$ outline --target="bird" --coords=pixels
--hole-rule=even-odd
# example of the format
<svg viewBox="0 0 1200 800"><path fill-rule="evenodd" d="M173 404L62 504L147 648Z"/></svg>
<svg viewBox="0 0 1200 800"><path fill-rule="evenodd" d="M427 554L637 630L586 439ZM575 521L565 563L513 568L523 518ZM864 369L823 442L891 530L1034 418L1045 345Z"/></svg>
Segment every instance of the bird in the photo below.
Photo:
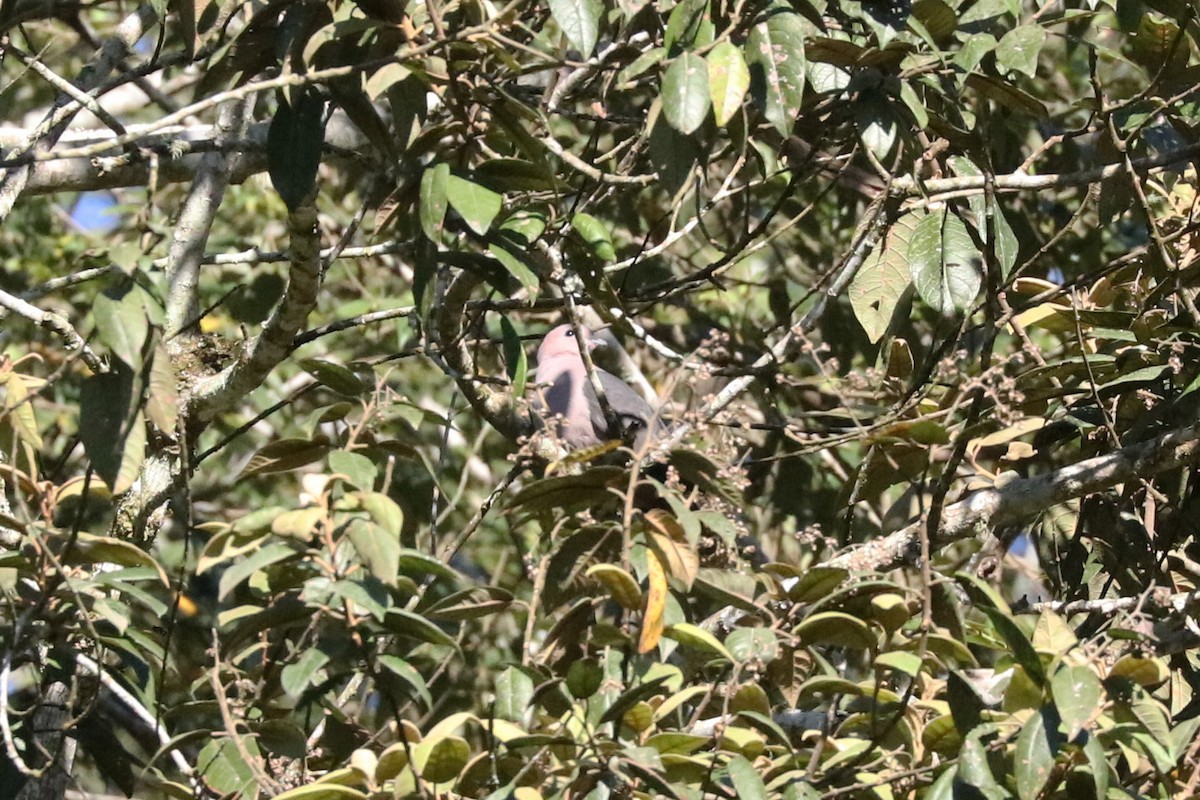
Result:
<svg viewBox="0 0 1200 800"><path fill-rule="evenodd" d="M607 346L605 340L595 337L586 327L580 326L584 341L579 340L572 325L562 324L549 331L540 345L537 353L536 382L543 387L534 405L545 417L557 417L557 433L570 449L585 449L616 439L631 443L635 451L642 451L650 437L662 433L663 427L657 413L642 396L620 378L598 367L595 372L615 417L616 426L610 426L588 377L581 353L581 347L587 346L589 353L598 347Z"/></svg>

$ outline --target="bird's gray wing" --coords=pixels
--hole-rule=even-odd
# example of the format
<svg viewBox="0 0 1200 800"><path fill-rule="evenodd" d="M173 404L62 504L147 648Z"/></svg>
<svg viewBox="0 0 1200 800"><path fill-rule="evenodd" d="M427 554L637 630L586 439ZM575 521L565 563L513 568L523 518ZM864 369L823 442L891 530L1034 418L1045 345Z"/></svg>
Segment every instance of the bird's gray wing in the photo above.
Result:
<svg viewBox="0 0 1200 800"><path fill-rule="evenodd" d="M636 446L640 447L649 431L656 430L658 426L656 413L640 394L618 377L598 367L596 372L609 404L617 416L618 430L611 431L589 382L584 388L593 425L600 439L626 439L632 437Z"/></svg>

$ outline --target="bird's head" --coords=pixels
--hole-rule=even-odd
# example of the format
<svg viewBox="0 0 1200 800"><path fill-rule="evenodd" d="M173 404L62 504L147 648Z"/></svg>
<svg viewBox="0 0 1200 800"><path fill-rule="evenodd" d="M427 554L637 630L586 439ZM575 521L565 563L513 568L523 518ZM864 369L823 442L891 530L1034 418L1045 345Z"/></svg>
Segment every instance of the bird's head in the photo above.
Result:
<svg viewBox="0 0 1200 800"><path fill-rule="evenodd" d="M581 351L581 344L572 326L565 324L554 328L545 336L538 350L538 363L554 357L564 355L573 355L578 356ZM588 348L589 352L599 347L606 346L606 342L593 334L588 328L580 325L580 331L583 335L582 344Z"/></svg>

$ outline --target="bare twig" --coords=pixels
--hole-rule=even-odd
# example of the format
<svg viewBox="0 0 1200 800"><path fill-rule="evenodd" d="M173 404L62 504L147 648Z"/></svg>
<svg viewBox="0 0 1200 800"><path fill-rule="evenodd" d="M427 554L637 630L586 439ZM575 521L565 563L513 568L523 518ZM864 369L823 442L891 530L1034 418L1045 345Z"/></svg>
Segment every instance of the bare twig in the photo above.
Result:
<svg viewBox="0 0 1200 800"><path fill-rule="evenodd" d="M26 301L0 290L0 307L17 314L63 339L66 349L72 352L78 351L82 360L94 373L104 373L109 370L102 360L93 352L80 335L67 320L59 315L39 309Z"/></svg>

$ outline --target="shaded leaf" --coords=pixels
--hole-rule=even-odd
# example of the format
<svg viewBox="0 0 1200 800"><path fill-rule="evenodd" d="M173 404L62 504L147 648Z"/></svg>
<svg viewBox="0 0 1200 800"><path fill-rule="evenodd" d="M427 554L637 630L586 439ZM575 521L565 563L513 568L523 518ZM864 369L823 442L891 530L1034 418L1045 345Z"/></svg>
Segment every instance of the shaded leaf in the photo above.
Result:
<svg viewBox="0 0 1200 800"><path fill-rule="evenodd" d="M351 521L347 531L350 540L363 562L373 576L388 586L396 586L399 572L400 560L400 545L398 534L386 530L381 526L363 519L356 519Z"/></svg>
<svg viewBox="0 0 1200 800"><path fill-rule="evenodd" d="M279 97L279 104L268 130L267 146L268 170L273 185L290 211L295 211L306 199L314 189L323 146L325 101L313 87L294 89L290 100L281 93Z"/></svg>
<svg viewBox="0 0 1200 800"><path fill-rule="evenodd" d="M131 370L139 370L142 364L142 351L149 334L150 328L141 293L133 291L133 283L127 280L122 286L112 288L96 296L92 308L98 336L123 363Z"/></svg>
<svg viewBox="0 0 1200 800"><path fill-rule="evenodd" d="M178 383L170 357L164 344L160 341L155 345L150 366L145 412L150 421L161 431L171 436L175 435L180 401Z"/></svg>
<svg viewBox="0 0 1200 800"><path fill-rule="evenodd" d="M260 449L247 463L241 472L242 477L286 472L300 468L324 459L332 447L322 440L284 439L269 444Z"/></svg>
<svg viewBox="0 0 1200 800"><path fill-rule="evenodd" d="M300 367L314 377L318 382L338 393L350 397L356 397L362 395L368 388L356 374L344 365L322 359L302 359L297 362Z"/></svg>
<svg viewBox="0 0 1200 800"><path fill-rule="evenodd" d="M913 282L907 254L912 235L919 222L927 215L922 211L902 215L890 228L885 239L865 261L854 277L848 290L850 301L856 317L873 343L878 341L886 331L896 308Z"/></svg>
<svg viewBox="0 0 1200 800"><path fill-rule="evenodd" d="M860 649L874 648L878 643L876 635L868 625L858 618L842 612L823 612L808 616L796 629L797 634L805 645L821 644Z"/></svg>
<svg viewBox="0 0 1200 800"><path fill-rule="evenodd" d="M111 372L93 375L84 381L80 401L80 436L86 452L98 474L110 488L114 495L123 493L133 485L145 457L146 436L145 421L141 412L134 410L134 382L132 373L128 369L122 368Z"/></svg>
<svg viewBox="0 0 1200 800"><path fill-rule="evenodd" d="M441 243L444 229L444 220L448 205L447 187L450 176L449 164L439 163L426 169L422 175L419 192L419 210L418 215L422 230L428 239L436 243Z"/></svg>

